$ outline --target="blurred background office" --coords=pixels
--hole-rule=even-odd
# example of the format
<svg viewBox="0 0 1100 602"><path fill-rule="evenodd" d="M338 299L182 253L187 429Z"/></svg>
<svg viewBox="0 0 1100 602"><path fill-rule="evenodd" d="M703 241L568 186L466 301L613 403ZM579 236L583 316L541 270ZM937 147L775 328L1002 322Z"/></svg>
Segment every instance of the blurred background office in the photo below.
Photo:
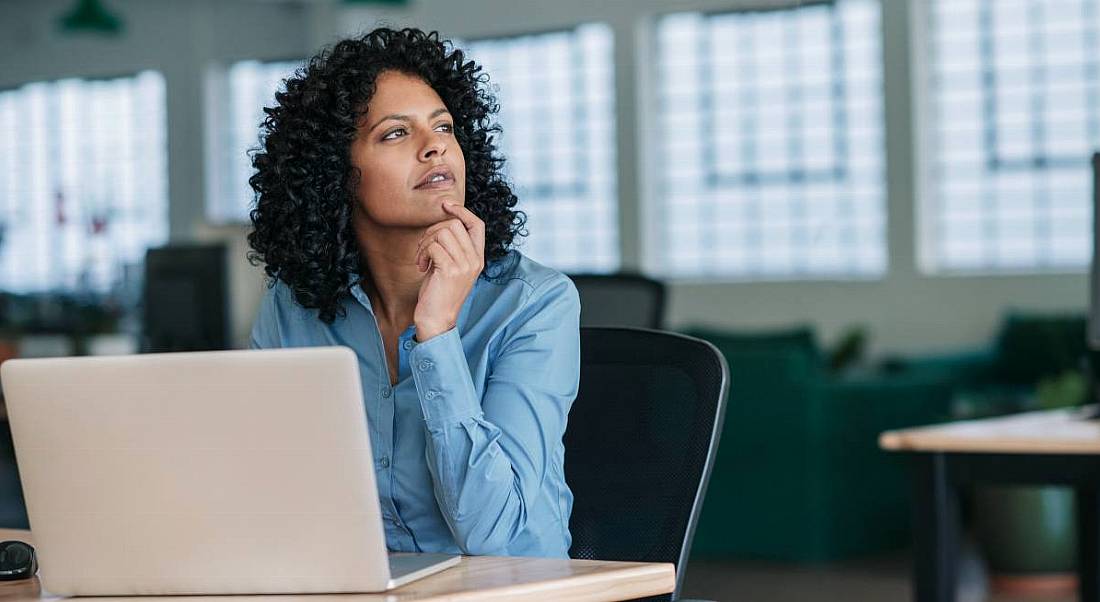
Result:
<svg viewBox="0 0 1100 602"><path fill-rule="evenodd" d="M909 498L905 464L876 449L877 434L885 429L1084 402L1089 388L1085 344L1094 207L1091 155L1100 148L1100 0L635 0L628 2L476 0L5 0L0 3L0 362L5 358L246 347L254 310L265 289L261 269L247 263L249 149L257 146L259 122L281 81L327 43L383 24L436 29L484 66L500 102L501 145L531 233L519 248L534 259L578 277L586 323L601 323L648 302L638 319L712 341L725 355L733 375L726 426L696 534L685 594L723 600L908 599ZM969 599L1017 599L1011 591L992 591L990 575L1058 575L1072 570L1072 501L1061 489L976 491L965 506L970 532L960 588ZM0 483L0 523L25 525L8 441ZM1054 599L1073 599L1072 584L1061 581Z"/></svg>

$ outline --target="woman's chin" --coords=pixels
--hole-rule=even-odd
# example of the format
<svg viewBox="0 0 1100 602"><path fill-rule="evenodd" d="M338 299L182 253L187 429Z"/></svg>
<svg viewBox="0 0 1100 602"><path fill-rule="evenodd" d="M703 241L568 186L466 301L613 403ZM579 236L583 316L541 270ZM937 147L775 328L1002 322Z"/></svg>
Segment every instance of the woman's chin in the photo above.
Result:
<svg viewBox="0 0 1100 602"><path fill-rule="evenodd" d="M464 206L464 199L458 195L453 193L447 193L438 195L432 197L429 203L434 209L434 210L447 217L451 216L443 209L444 205L453 204Z"/></svg>
<svg viewBox="0 0 1100 602"><path fill-rule="evenodd" d="M442 221L453 218L453 216L444 209L444 204L456 203L456 201L453 197L447 198L434 199L429 206L423 207L423 211L420 214L429 226ZM457 201L459 204L462 201Z"/></svg>

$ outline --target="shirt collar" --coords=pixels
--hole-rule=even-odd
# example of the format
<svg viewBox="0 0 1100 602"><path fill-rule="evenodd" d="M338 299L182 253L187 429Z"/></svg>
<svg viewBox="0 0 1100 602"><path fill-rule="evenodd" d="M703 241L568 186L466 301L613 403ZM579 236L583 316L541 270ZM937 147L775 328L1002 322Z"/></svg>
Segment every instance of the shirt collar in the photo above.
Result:
<svg viewBox="0 0 1100 602"><path fill-rule="evenodd" d="M357 300L373 315L373 308L368 295L366 294L361 285L361 277L358 273L350 272L347 277L347 281L350 288L351 295Z"/></svg>

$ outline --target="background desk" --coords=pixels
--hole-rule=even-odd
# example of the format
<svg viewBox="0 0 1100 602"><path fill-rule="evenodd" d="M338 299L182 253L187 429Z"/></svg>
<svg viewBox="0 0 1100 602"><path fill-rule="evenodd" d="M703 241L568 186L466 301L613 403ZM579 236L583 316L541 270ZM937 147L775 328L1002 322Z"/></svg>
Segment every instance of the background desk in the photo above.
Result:
<svg viewBox="0 0 1100 602"><path fill-rule="evenodd" d="M914 599L918 602L947 602L955 599L959 529L959 495L961 488L974 483L1011 484L1054 484L1075 487L1078 515L1078 568L1081 602L1100 602L1100 531L1098 490L1100 486L1100 420L1083 420L1081 411L1060 410L1028 413L1004 417L882 433L879 444L884 449L911 453L914 461Z"/></svg>
<svg viewBox="0 0 1100 602"><path fill-rule="evenodd" d="M664 563L643 563L508 557L463 557L459 565L388 592L379 594L340 594L237 596L106 597L78 598L74 600L98 602L153 600L160 602L209 602L216 600L231 602L363 602L447 601L451 602L552 600L566 602L621 600L673 592L675 581L673 564ZM41 591L38 578L29 580L0 583L0 602L63 600ZM0 529L0 538L21 540L33 544L30 531Z"/></svg>

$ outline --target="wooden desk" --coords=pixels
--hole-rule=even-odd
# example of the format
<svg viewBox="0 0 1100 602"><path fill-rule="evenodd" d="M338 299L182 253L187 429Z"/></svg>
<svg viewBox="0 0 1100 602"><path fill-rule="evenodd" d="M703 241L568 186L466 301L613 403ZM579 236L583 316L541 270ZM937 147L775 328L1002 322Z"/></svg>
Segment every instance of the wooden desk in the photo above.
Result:
<svg viewBox="0 0 1100 602"><path fill-rule="evenodd" d="M1082 419L1096 408L1090 407L1083 411L1067 410L1037 412L882 433L879 443L884 450L909 453L914 465L914 547L913 585L915 602L949 602L955 600L959 528L959 495L962 488L977 483L1000 484L1053 484L1073 487L1076 492L1078 516L1078 568L1081 602L1100 602L1100 440L1100 421Z"/></svg>
<svg viewBox="0 0 1100 602"><path fill-rule="evenodd" d="M142 600L178 602L375 602L444 601L448 602L553 600L567 602L623 600L673 592L675 582L674 566L668 563L645 563L506 557L463 557L459 565L382 594L322 594L300 595L124 597L71 598L78 601L109 602L136 602ZM0 602L39 602L65 599L42 592L37 577L30 580L0 583ZM14 539L33 544L30 531L0 529L0 540Z"/></svg>

